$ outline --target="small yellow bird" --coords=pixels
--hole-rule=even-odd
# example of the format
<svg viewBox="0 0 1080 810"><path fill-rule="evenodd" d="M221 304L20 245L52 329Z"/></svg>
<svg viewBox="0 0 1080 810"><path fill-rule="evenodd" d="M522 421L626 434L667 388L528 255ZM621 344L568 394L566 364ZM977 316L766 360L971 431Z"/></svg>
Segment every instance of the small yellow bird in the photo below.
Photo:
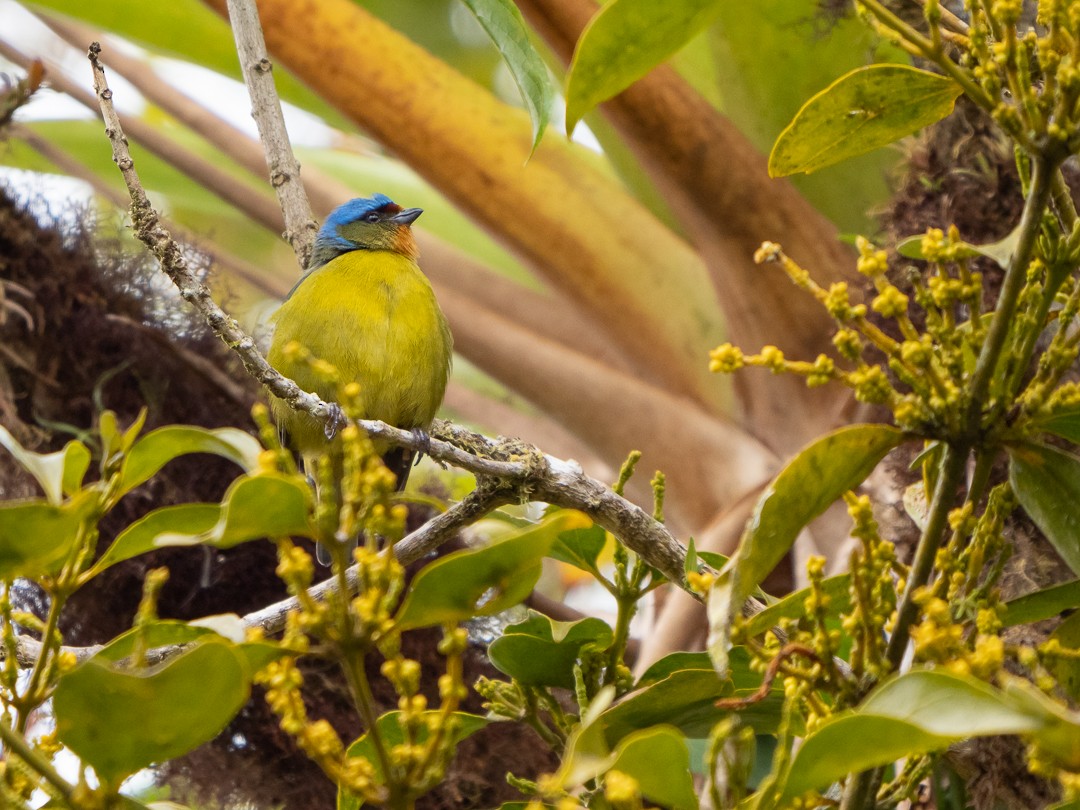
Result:
<svg viewBox="0 0 1080 810"><path fill-rule="evenodd" d="M423 211L418 208L403 209L381 193L371 197L353 199L332 211L319 231L307 269L273 318L276 325L268 357L270 365L305 389L328 401L335 400L335 387L316 377L308 364L287 353L285 347L293 341L337 368L342 383L355 382L361 386L362 418L380 420L399 428L423 431L429 427L443 399L451 366L452 336L430 284L417 263L418 249L410 227ZM328 449L328 440L323 423L271 396L271 411L310 471L315 459ZM396 447L383 453L384 462L398 477L398 488L403 489L416 453ZM319 561L328 562L327 550L320 548Z"/></svg>

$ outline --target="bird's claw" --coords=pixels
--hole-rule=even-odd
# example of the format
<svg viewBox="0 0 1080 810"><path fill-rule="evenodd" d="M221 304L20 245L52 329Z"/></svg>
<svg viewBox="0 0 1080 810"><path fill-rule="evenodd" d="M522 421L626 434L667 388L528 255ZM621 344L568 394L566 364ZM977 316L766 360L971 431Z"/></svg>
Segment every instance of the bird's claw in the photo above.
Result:
<svg viewBox="0 0 1080 810"><path fill-rule="evenodd" d="M431 440L429 435L423 428L412 428L411 432L418 445L417 450L416 463L419 463L421 455L430 455L431 447Z"/></svg>
<svg viewBox="0 0 1080 810"><path fill-rule="evenodd" d="M340 406L335 403L328 403L328 415L326 419L324 430L327 439L331 440L336 436L338 432L348 424L348 420Z"/></svg>

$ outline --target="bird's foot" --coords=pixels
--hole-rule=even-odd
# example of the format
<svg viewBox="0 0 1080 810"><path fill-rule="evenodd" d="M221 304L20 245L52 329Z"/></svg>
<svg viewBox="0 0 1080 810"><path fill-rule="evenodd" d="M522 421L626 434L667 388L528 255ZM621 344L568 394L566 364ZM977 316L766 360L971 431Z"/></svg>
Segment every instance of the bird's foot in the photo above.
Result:
<svg viewBox="0 0 1080 810"><path fill-rule="evenodd" d="M328 403L328 414L324 429L325 434L328 440L332 440L336 436L338 432L348 424L348 420L340 406L336 403Z"/></svg>
<svg viewBox="0 0 1080 810"><path fill-rule="evenodd" d="M431 450L431 440L429 435L423 428L412 428L411 430L414 440L418 443L417 453L414 464L418 464L422 455L429 455Z"/></svg>

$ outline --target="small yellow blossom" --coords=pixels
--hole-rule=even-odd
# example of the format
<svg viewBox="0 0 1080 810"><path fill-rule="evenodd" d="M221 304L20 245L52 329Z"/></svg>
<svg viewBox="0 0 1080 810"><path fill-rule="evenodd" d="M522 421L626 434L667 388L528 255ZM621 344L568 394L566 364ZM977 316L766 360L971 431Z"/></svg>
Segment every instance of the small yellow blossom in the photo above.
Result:
<svg viewBox="0 0 1080 810"><path fill-rule="evenodd" d="M743 367L744 363L744 357L741 349L729 343L724 343L711 351L709 369L712 373L731 373Z"/></svg>
<svg viewBox="0 0 1080 810"><path fill-rule="evenodd" d="M877 297L872 301L871 306L874 311L887 318L897 318L907 313L908 297L901 292L897 287L890 285L885 287Z"/></svg>
<svg viewBox="0 0 1080 810"><path fill-rule="evenodd" d="M766 241L754 252L753 259L756 264L760 264L779 261L782 251L782 247L777 243Z"/></svg>

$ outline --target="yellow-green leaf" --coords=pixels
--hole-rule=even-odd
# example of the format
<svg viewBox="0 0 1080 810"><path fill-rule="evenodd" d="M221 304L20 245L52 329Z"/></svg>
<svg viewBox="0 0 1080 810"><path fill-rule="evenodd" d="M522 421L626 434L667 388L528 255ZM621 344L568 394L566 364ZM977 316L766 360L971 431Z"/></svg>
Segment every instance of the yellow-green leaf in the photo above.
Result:
<svg viewBox="0 0 1080 810"><path fill-rule="evenodd" d="M620 92L684 46L695 35L704 29L718 13L722 0L614 0L601 8L585 28L575 50L567 81L567 131L572 132L578 121L596 105Z"/></svg>
<svg viewBox="0 0 1080 810"><path fill-rule="evenodd" d="M1008 448L1010 459L1009 472L1011 485L1025 511L1043 532L1074 573L1080 574L1080 475L1080 458L1052 447L1033 444L1025 444Z"/></svg>
<svg viewBox="0 0 1080 810"><path fill-rule="evenodd" d="M176 758L218 734L248 699L249 685L246 662L230 645L216 640L206 641L156 667L128 672L92 658L61 678L53 698L58 738L93 767L101 779L114 782L152 764Z"/></svg>
<svg viewBox="0 0 1080 810"><path fill-rule="evenodd" d="M511 0L463 0L493 41L515 81L530 114L533 126L533 151L539 142L547 126L554 97L554 91L544 62L531 43L522 15Z"/></svg>
<svg viewBox="0 0 1080 810"><path fill-rule="evenodd" d="M945 117L952 111L955 100L963 89L949 78L907 66L888 64L869 66L853 70L810 99L778 138L769 157L769 174L774 177L810 172L891 143Z"/></svg>

